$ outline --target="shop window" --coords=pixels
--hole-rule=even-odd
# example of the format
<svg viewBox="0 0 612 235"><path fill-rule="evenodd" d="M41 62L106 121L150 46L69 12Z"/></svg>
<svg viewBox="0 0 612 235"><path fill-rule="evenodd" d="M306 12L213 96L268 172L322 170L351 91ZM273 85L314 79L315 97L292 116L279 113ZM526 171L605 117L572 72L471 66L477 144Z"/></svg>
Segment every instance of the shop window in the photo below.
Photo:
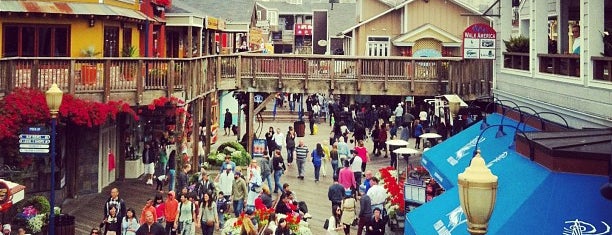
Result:
<svg viewBox="0 0 612 235"><path fill-rule="evenodd" d="M22 25L5 25L3 29L3 40L4 44L3 53L3 57L13 57L17 56L24 57L65 57L69 56L69 26L47 25L39 25L37 26L24 24Z"/></svg>
<svg viewBox="0 0 612 235"><path fill-rule="evenodd" d="M119 28L117 27L105 27L104 30L104 57L118 57L119 55L118 41L119 35Z"/></svg>
<svg viewBox="0 0 612 235"><path fill-rule="evenodd" d="M278 20L279 22L278 16L278 12L274 11L269 11L268 14L268 18L271 26L272 25L278 25Z"/></svg>

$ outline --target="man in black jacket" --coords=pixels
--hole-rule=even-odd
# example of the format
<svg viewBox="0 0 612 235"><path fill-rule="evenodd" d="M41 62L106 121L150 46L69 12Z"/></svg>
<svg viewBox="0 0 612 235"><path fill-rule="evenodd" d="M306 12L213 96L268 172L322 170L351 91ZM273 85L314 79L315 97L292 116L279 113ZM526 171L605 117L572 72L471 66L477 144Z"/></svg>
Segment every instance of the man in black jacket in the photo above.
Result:
<svg viewBox="0 0 612 235"><path fill-rule="evenodd" d="M334 183L329 187L328 192L328 198L331 202L333 207L334 205L341 206L342 199L344 198L345 190L343 186L338 183L338 176L334 176L333 179Z"/></svg>
<svg viewBox="0 0 612 235"><path fill-rule="evenodd" d="M105 203L104 208L104 219L102 220L106 220L109 216L109 212L111 207L113 206L117 208L117 219L122 222L123 217L125 217L127 212L127 208L125 203L123 199L119 198L119 191L117 188L113 188L112 190L111 188L111 195L107 200Z"/></svg>
<svg viewBox="0 0 612 235"><path fill-rule="evenodd" d="M381 215L381 210L377 208L375 208L373 212L374 216L367 224L366 229L366 235L384 235L385 233L385 223Z"/></svg>
<svg viewBox="0 0 612 235"><path fill-rule="evenodd" d="M156 222L152 213L152 212L148 211L144 213L146 218L146 223L142 224L136 232L137 235L164 235L165 230L163 226Z"/></svg>

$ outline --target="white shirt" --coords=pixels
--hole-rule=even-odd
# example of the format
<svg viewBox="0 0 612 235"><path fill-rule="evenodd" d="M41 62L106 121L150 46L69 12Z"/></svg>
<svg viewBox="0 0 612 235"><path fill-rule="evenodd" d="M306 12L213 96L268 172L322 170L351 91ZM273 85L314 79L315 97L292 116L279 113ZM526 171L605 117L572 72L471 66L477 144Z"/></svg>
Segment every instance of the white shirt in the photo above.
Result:
<svg viewBox="0 0 612 235"><path fill-rule="evenodd" d="M232 191L232 187L234 179L234 173L235 172L231 171L228 173L225 172L227 171L222 171L224 172L219 175L219 186L220 190L225 194L223 195L231 195Z"/></svg>
<svg viewBox="0 0 612 235"><path fill-rule="evenodd" d="M277 133L273 135L273 139L277 145L277 147L278 145L281 149L282 147L285 142L285 137L283 133L281 132L282 133Z"/></svg>
<svg viewBox="0 0 612 235"><path fill-rule="evenodd" d="M403 116L403 108L401 106L397 106L394 112L394 114L396 117L399 116Z"/></svg>
<svg viewBox="0 0 612 235"><path fill-rule="evenodd" d="M335 230L337 229L336 224L335 217L333 216L332 215L329 219L329 223L328 227L327 232L328 235L338 235L338 231L342 231L340 230ZM340 226L342 226L341 222L339 225Z"/></svg>
<svg viewBox="0 0 612 235"><path fill-rule="evenodd" d="M362 162L362 161L361 157L357 156L355 156L352 161L353 161L350 167L350 168L354 173L357 172L361 172Z"/></svg>
<svg viewBox="0 0 612 235"><path fill-rule="evenodd" d="M427 119L427 117L428 115L426 111L421 111L419 114L419 119L422 121L426 121Z"/></svg>
<svg viewBox="0 0 612 235"><path fill-rule="evenodd" d="M371 205L375 205L384 203L387 197L387 193L385 189L380 185L374 185L370 187L367 193L371 200Z"/></svg>

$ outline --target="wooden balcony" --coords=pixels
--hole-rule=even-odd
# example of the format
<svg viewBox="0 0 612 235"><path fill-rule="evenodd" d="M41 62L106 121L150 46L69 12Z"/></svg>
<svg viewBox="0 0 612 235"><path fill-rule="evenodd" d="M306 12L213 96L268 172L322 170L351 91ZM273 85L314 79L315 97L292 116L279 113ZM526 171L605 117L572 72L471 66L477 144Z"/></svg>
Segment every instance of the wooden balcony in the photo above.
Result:
<svg viewBox="0 0 612 235"><path fill-rule="evenodd" d="M18 87L29 87L45 90L53 83L57 83L62 90L90 100L103 101L120 99L133 104L148 104L153 99L163 95L174 95L190 100L200 95L219 90L239 90L263 92L275 92L279 91L304 93L331 92L338 94L431 96L448 93L454 93L464 97L488 95L490 90L492 75L492 61L474 60L463 60L459 58L423 58L389 57L382 58L341 56L240 54L183 59L131 58L10 58L0 59L0 96Z"/></svg>

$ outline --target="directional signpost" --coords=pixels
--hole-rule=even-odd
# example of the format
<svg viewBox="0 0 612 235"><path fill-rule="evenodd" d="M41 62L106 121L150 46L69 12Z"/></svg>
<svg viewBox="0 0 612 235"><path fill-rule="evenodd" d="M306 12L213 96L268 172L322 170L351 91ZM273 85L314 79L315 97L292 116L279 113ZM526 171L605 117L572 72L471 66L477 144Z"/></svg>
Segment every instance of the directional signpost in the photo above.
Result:
<svg viewBox="0 0 612 235"><path fill-rule="evenodd" d="M44 127L29 127L24 129L23 133L19 135L19 153L25 154L46 155L50 153L50 149L51 139L50 133L48 129Z"/></svg>

